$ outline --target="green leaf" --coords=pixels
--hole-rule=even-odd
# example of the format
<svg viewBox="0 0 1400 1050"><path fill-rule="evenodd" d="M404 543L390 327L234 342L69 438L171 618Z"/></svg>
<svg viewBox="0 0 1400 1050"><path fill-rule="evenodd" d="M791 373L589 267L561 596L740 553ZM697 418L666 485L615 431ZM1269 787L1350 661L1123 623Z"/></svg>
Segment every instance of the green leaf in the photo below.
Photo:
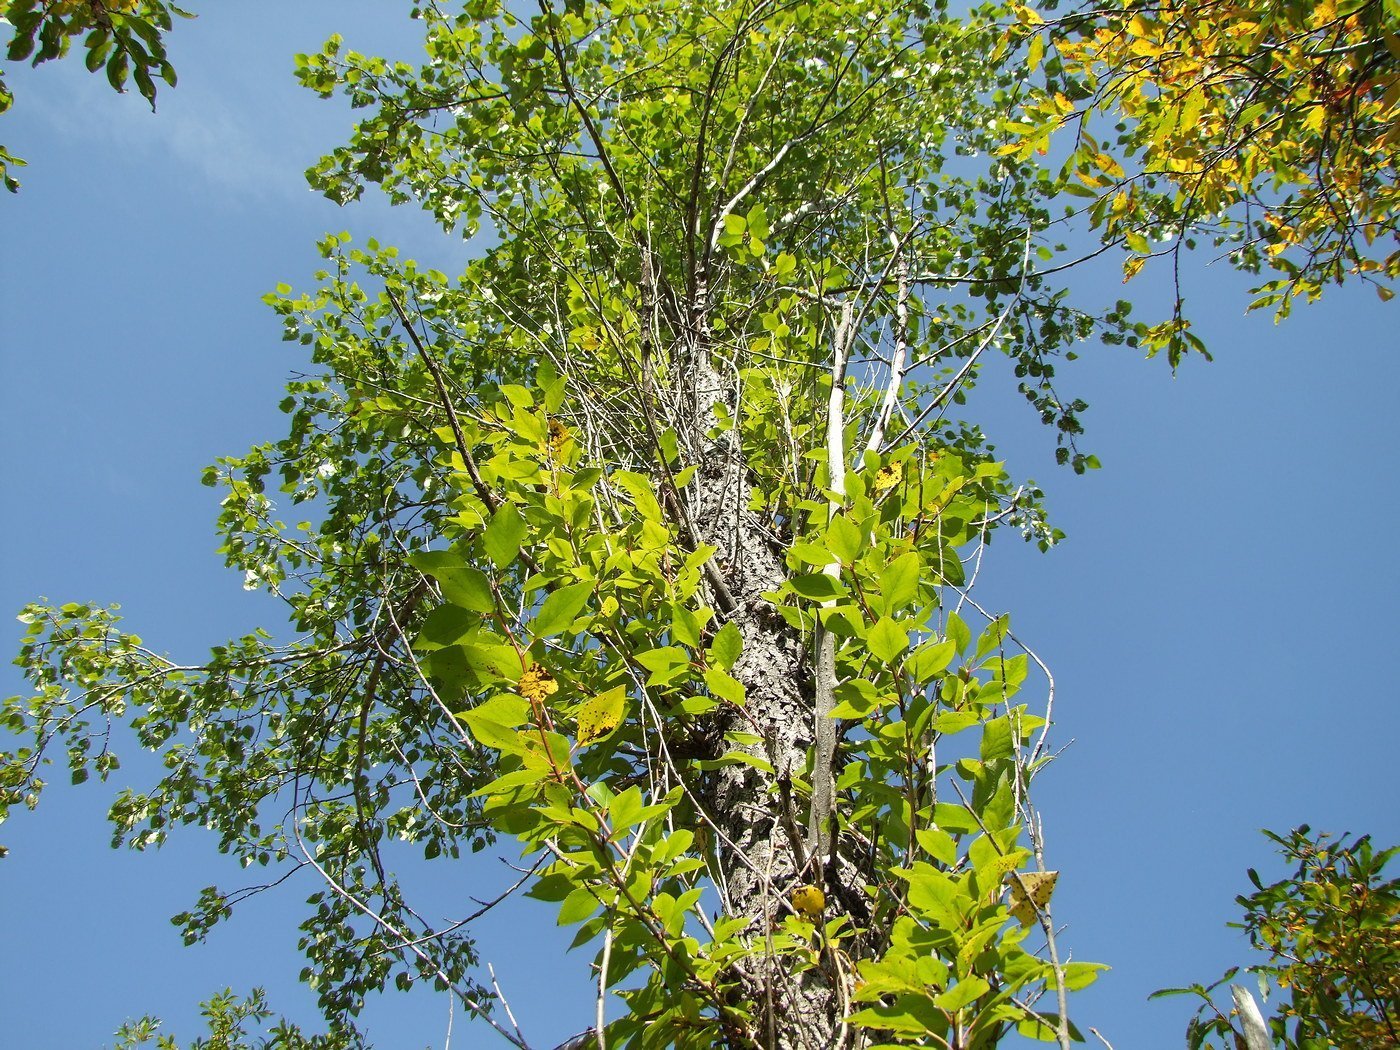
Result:
<svg viewBox="0 0 1400 1050"><path fill-rule="evenodd" d="M671 630L672 638L679 643L693 647L698 647L703 627L710 614L710 610L704 609L698 612L681 603L670 603L672 617Z"/></svg>
<svg viewBox="0 0 1400 1050"><path fill-rule="evenodd" d="M957 646L955 641L950 638L943 639L931 639L920 644L906 661L906 668L916 681L923 683L930 682L947 668L956 654Z"/></svg>
<svg viewBox="0 0 1400 1050"><path fill-rule="evenodd" d="M644 519L660 523L664 520L661 508L654 494L655 484L648 476L631 471L616 470L609 475L609 480L619 486L631 496L635 507Z"/></svg>
<svg viewBox="0 0 1400 1050"><path fill-rule="evenodd" d="M918 994L899 995L892 1004L880 1004L865 1008L851 1015L850 1022L858 1026L892 1032L897 1036L920 1038L936 1033L947 1022L937 1012L928 995ZM884 1050L892 1044L882 1044L870 1050Z"/></svg>
<svg viewBox="0 0 1400 1050"><path fill-rule="evenodd" d="M946 831L939 829L922 829L915 832L916 840L923 849L931 856L942 863L951 867L957 863L957 848L953 839Z"/></svg>
<svg viewBox="0 0 1400 1050"><path fill-rule="evenodd" d="M797 576L788 581L788 586L801 597L814 601L823 602L845 596L847 592L845 585L839 580L824 573L812 573Z"/></svg>
<svg viewBox="0 0 1400 1050"><path fill-rule="evenodd" d="M747 213L745 225L753 237L761 241L766 241L771 235L766 212L762 205L756 204Z"/></svg>
<svg viewBox="0 0 1400 1050"><path fill-rule="evenodd" d="M956 835L970 834L981 829L975 817L962 805L957 803L936 803L934 811L934 822L937 827Z"/></svg>
<svg viewBox="0 0 1400 1050"><path fill-rule="evenodd" d="M1066 987L1072 991L1077 991L1089 986L1096 980L1099 972L1109 970L1108 966L1100 963L1071 961L1064 966Z"/></svg>
<svg viewBox="0 0 1400 1050"><path fill-rule="evenodd" d="M825 545L843 564L848 566L854 563L864 548L865 544L863 531L860 527L852 523L843 512L833 517L827 527Z"/></svg>
<svg viewBox="0 0 1400 1050"><path fill-rule="evenodd" d="M1003 646L1009 626L1009 617L1003 616L989 623L978 640L974 660L979 663L992 652L998 650Z"/></svg>
<svg viewBox="0 0 1400 1050"><path fill-rule="evenodd" d="M708 651L708 663L726 670L731 669L742 653L743 645L742 635L738 627L733 621L728 621L716 632Z"/></svg>
<svg viewBox="0 0 1400 1050"><path fill-rule="evenodd" d="M690 655L682 648L675 646L664 646L639 653L634 656L636 662L651 672L648 681L648 685L667 685L690 668Z"/></svg>
<svg viewBox="0 0 1400 1050"><path fill-rule="evenodd" d="M917 596L922 565L922 560L916 552L908 552L889 563L881 573L879 585L883 601L882 608L885 615L891 615L911 604Z"/></svg>
<svg viewBox="0 0 1400 1050"><path fill-rule="evenodd" d="M126 52L119 50L113 54L106 64L106 76L113 89L119 92L123 91L129 68L129 62Z"/></svg>
<svg viewBox="0 0 1400 1050"><path fill-rule="evenodd" d="M805 541L800 540L795 542L789 547L789 551L804 563L819 567L825 566L838 560L825 547Z"/></svg>
<svg viewBox="0 0 1400 1050"><path fill-rule="evenodd" d="M622 832L646 818L640 789L633 785L612 799L607 806L610 821L614 833Z"/></svg>
<svg viewBox="0 0 1400 1050"><path fill-rule="evenodd" d="M433 610L425 619L413 643L416 650L423 651L442 648L460 643L479 625L481 619L478 614L456 605L444 604Z"/></svg>
<svg viewBox="0 0 1400 1050"><path fill-rule="evenodd" d="M479 711L471 710L458 716L467 726L473 736L481 745L498 750L506 754L520 754L527 749L528 742L521 732L491 719Z"/></svg>
<svg viewBox="0 0 1400 1050"><path fill-rule="evenodd" d="M963 925L964 915L976 905L966 890L955 877L919 861L901 875L909 882L908 900L911 906L922 915L948 930L955 930Z"/></svg>
<svg viewBox="0 0 1400 1050"><path fill-rule="evenodd" d="M862 679L854 679L839 683L834 691L838 701L829 714L834 718L864 718L880 703L879 692L873 682Z"/></svg>
<svg viewBox="0 0 1400 1050"><path fill-rule="evenodd" d="M902 627L889 617L885 616L880 618L867 635L867 643L871 652L885 664L893 665L908 646L909 638L907 629Z"/></svg>
<svg viewBox="0 0 1400 1050"><path fill-rule="evenodd" d="M694 763L698 768L707 769L714 769L726 766L739 764L751 766L773 776L776 772L769 761L741 750L730 750L717 759L705 759L699 760Z"/></svg>
<svg viewBox="0 0 1400 1050"><path fill-rule="evenodd" d="M517 557L526 531L525 521L513 502L504 502L492 516L483 533L483 540L486 552L497 569L503 569Z"/></svg>
<svg viewBox="0 0 1400 1050"><path fill-rule="evenodd" d="M963 586L966 582L966 578L964 568L955 551L950 548L943 548L940 552L939 557L930 563L929 567L931 572L944 584L952 586Z"/></svg>
<svg viewBox="0 0 1400 1050"><path fill-rule="evenodd" d="M742 706L745 700L746 693L743 685L721 668L712 666L706 669L704 673L704 680L707 686L715 696L737 705Z"/></svg>
<svg viewBox="0 0 1400 1050"><path fill-rule="evenodd" d="M945 735L951 735L963 731L980 722L980 717L975 711L945 711L937 714L930 723L935 732Z"/></svg>
<svg viewBox="0 0 1400 1050"><path fill-rule="evenodd" d="M949 613L944 631L946 638L952 640L956 648L956 652L960 654L965 651L971 640L971 631L957 613Z"/></svg>
<svg viewBox="0 0 1400 1050"><path fill-rule="evenodd" d="M967 1007L990 990L990 985L985 979L975 976L970 976L962 979L947 991L934 997L934 1003L939 1009L951 1012Z"/></svg>
<svg viewBox="0 0 1400 1050"><path fill-rule="evenodd" d="M437 581L445 600L466 609L478 612L493 612L495 608L490 582L482 572L465 563L461 556L451 551L422 551L410 556L409 561L417 568Z"/></svg>
<svg viewBox="0 0 1400 1050"><path fill-rule="evenodd" d="M593 915L600 906L596 890L587 886L580 886L569 893L560 906L557 922L560 926L572 925L584 921Z"/></svg>
<svg viewBox="0 0 1400 1050"><path fill-rule="evenodd" d="M984 727L979 757L985 762L1011 757L1015 751L1015 739L1010 719L1004 715L987 722Z"/></svg>
<svg viewBox="0 0 1400 1050"><path fill-rule="evenodd" d="M589 581L559 588L550 594L543 603L530 628L535 638L545 638L563 632L570 627L593 593L594 585Z"/></svg>

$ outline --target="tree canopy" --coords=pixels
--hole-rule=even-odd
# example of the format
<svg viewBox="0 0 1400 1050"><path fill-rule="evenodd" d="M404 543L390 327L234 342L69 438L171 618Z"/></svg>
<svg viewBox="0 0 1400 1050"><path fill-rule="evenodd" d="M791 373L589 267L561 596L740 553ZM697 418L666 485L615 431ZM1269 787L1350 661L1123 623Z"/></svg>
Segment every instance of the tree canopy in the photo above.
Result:
<svg viewBox="0 0 1400 1050"><path fill-rule="evenodd" d="M113 802L117 839L154 847L180 824L208 825L245 865L313 869L325 881L300 929L307 977L339 1039L372 991L433 981L523 1046L481 976L469 930L425 921L386 855L404 841L438 863L487 849L521 853L522 891L547 902L596 949L597 1046L993 1045L1010 1031L1069 1045L1068 997L1101 969L1057 948L1044 840L1030 785L1050 758L1053 686L1044 666L971 591L974 565L999 528L1053 545L1036 486L1010 476L962 405L990 352L1010 357L1023 395L1054 433L1061 461L1082 472L1098 462L1079 448L1084 404L1056 390L1055 363L1091 337L1181 355L1191 344L1179 302L1166 325L1137 324L1126 300L1080 302L1065 277L1098 234L1140 256L1076 161L1057 177L1004 115L1028 106L1022 74L1045 59L1037 22L996 7L958 15L910 3L541 4L537 15L475 0L456 12L421 6L426 58L420 69L347 50L338 39L296 61L303 84L366 111L353 136L307 174L337 202L376 187L487 246L456 276L416 264L380 242L328 236L311 290L280 286L267 300L317 368L288 385L289 435L213 465L204 480L223 491L222 554L247 584L285 598L295 638L260 631L229 642L199 664L176 663L123 629L114 611L80 603L30 606L22 661L35 692L6 702L4 724L21 741L0 762L0 805L37 804L49 755L64 752L74 780L111 775L129 738L163 756L164 777ZM1220 219L1250 192L1198 211L1169 187L1174 237L1234 237ZM191 942L225 919L246 890L210 890L179 918ZM1132 138L1094 151L1122 167L1144 148ZM1328 276L1324 251L1305 267Z"/></svg>

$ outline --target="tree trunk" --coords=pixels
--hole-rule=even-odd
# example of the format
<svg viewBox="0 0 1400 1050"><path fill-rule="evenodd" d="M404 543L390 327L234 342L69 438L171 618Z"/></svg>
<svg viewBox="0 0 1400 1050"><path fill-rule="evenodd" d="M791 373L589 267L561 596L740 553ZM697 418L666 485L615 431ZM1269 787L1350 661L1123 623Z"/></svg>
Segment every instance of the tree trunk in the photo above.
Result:
<svg viewBox="0 0 1400 1050"><path fill-rule="evenodd" d="M830 978L829 961L796 975L763 947L768 932L793 910L787 900L796 886L825 881L816 858L806 857L802 824L804 808L793 799L792 777L807 779L807 752L813 741L814 681L809 639L787 623L762 595L779 588L788 575L781 553L782 545L751 507L748 471L737 431L731 428L699 442L702 453L692 514L699 540L718 547L715 559L735 606L729 617L743 635L743 650L731 673L746 687L745 711L731 713L720 729L760 735L760 743L739 747L716 734L714 756L737 749L772 767L772 773L747 764L723 765L705 779L698 794L720 834L717 852L723 879L719 887L729 914L747 919L756 957L743 971L742 981L764 1045L776 1048L824 1048L837 1046L842 997ZM734 419L738 410L729 387L707 359L695 365L693 415L702 433L713 433L716 406L722 403Z"/></svg>

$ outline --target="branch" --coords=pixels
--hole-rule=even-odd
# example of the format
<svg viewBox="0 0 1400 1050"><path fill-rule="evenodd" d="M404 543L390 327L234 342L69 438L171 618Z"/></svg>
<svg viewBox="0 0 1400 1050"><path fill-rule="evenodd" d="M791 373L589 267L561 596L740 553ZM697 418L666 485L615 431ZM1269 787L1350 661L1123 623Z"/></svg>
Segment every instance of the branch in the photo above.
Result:
<svg viewBox="0 0 1400 1050"><path fill-rule="evenodd" d="M812 777L812 793L808 829L809 851L819 864L831 851L831 820L834 807L834 782L833 763L836 745L836 724L829 714L835 708L835 637L817 617L818 647L813 717L815 749ZM854 301L847 301L844 305L833 339L831 375L827 425L827 450L829 485L835 496L843 500L845 495L844 404L846 366L856 330ZM834 579L840 576L841 566L838 560L824 566L823 572ZM840 508L834 499L828 502L828 521L835 517ZM828 608L836 603L830 601L822 604Z"/></svg>

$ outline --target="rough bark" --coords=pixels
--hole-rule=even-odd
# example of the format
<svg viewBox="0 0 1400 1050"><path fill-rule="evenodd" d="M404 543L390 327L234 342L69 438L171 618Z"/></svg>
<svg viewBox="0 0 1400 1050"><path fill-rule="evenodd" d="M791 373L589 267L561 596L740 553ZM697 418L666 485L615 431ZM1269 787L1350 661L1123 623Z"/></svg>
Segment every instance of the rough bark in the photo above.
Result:
<svg viewBox="0 0 1400 1050"><path fill-rule="evenodd" d="M702 455L691 512L700 541L717 546L716 561L736 606L731 615L744 640L743 652L731 673L746 687L745 714L733 716L724 728L757 733L763 741L742 749L773 767L773 774L744 764L721 766L702 785L702 801L720 831L725 903L730 913L750 919L749 934L761 948L766 931L788 910L787 897L798 884L824 881L803 850L800 812L791 788L792 776L804 777L808 750L813 741L814 681L809 640L784 620L761 594L779 589L787 574L778 540L749 505L752 490L738 434L730 430L701 440ZM839 1045L840 994L827 973L817 968L794 978L776 959L764 958L746 972L747 995L766 1045L778 1048L825 1048ZM692 372L692 418L703 433L711 431L719 403L734 413L733 388L703 355L697 355Z"/></svg>

